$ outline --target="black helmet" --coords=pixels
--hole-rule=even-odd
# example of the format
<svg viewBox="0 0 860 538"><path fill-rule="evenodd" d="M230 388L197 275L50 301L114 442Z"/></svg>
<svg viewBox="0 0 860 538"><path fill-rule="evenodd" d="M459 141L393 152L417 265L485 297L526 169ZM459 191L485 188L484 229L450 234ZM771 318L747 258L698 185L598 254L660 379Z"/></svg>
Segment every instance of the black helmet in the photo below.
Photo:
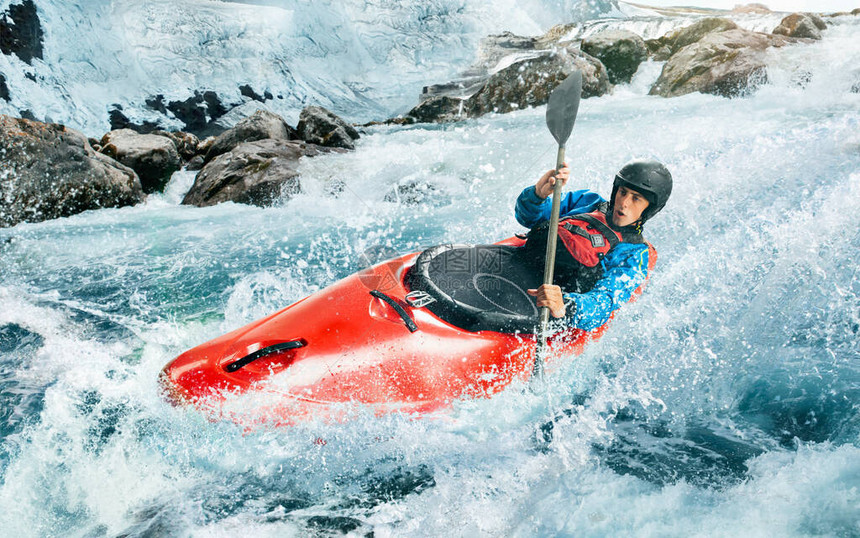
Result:
<svg viewBox="0 0 860 538"><path fill-rule="evenodd" d="M611 198L611 202L614 206L616 194L619 186L623 185L640 193L649 201L649 205L643 213L641 219L642 224L652 217L664 207L672 191L672 177L665 165L653 160L635 160L626 164L615 176Z"/></svg>

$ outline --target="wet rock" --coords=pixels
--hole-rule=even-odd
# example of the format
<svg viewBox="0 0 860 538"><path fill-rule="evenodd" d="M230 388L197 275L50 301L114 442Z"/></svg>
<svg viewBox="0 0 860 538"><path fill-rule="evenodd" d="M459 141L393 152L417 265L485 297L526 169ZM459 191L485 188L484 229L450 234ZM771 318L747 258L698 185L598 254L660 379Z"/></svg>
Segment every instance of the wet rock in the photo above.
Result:
<svg viewBox="0 0 860 538"><path fill-rule="evenodd" d="M526 51L532 51L545 48L540 38L519 36L510 32L504 32L500 34L490 35L482 39L479 45L476 62L471 71L475 73L485 72L494 70L502 60L514 54Z"/></svg>
<svg viewBox="0 0 860 538"><path fill-rule="evenodd" d="M6 55L15 54L23 61L31 65L34 58L42 59L43 55L43 34L35 3L31 0L25 0L19 4L12 4L0 17L0 52Z"/></svg>
<svg viewBox="0 0 860 538"><path fill-rule="evenodd" d="M298 133L300 138L313 144L328 147L337 147L347 149L355 149L354 141L359 139L359 134L355 129L333 113L321 107L315 106L310 106L302 110L297 128Z"/></svg>
<svg viewBox="0 0 860 538"><path fill-rule="evenodd" d="M586 53L580 51L573 47L569 47L566 52L571 59L576 69L582 73L583 80L582 91L582 98L598 97L610 93L613 88L608 76L606 68L601 61Z"/></svg>
<svg viewBox="0 0 860 538"><path fill-rule="evenodd" d="M207 162L220 155L230 151L243 143L267 139L287 141L299 138L298 134L280 116L264 110L257 110L254 114L241 121L232 128L224 132L215 139L205 154Z"/></svg>
<svg viewBox="0 0 860 538"><path fill-rule="evenodd" d="M181 204L203 207L229 201L265 207L272 204L277 200L294 195L300 191L298 164L301 157L318 155L326 149L300 141L266 139L244 143L217 157L206 165L197 176L193 185L183 200Z"/></svg>
<svg viewBox="0 0 860 538"><path fill-rule="evenodd" d="M198 155L205 156L211 148L217 139L217 136L210 136L200 141L198 145Z"/></svg>
<svg viewBox="0 0 860 538"><path fill-rule="evenodd" d="M251 100L232 108L226 113L210 124L219 129L221 133L233 128L243 121L251 117L259 111L264 111L273 114L277 114L269 109L264 103Z"/></svg>
<svg viewBox="0 0 860 538"><path fill-rule="evenodd" d="M450 196L431 183L423 181L413 180L407 180L394 186L384 197L384 201L388 202L397 203L406 206L415 206L425 204L435 207L440 207L451 203Z"/></svg>
<svg viewBox="0 0 860 538"><path fill-rule="evenodd" d="M133 170L91 148L85 135L57 124L49 124L0 115L0 187L0 226L7 227L23 222L36 222L73 215L88 210L109 207L120 207L140 203L145 198L139 179Z"/></svg>
<svg viewBox="0 0 860 538"><path fill-rule="evenodd" d="M465 106L469 116L476 117L490 112L505 113L514 110L546 104L551 91L573 71L579 69L583 76L583 87L582 94L583 98L602 95L612 90L606 69L600 61L586 54L571 48L549 53L539 57L515 63L493 75L479 92L468 99Z"/></svg>
<svg viewBox="0 0 860 538"><path fill-rule="evenodd" d="M675 53L687 46L697 42L709 34L737 29L738 25L729 19L710 17L702 19L687 27L682 28L655 40L648 40L646 44L655 61L665 61Z"/></svg>
<svg viewBox="0 0 860 538"><path fill-rule="evenodd" d="M775 28L772 33L776 35L782 35L790 37L815 39L820 41L821 37L820 31L813 20L807 15L800 13L794 13L787 16L781 21L780 25Z"/></svg>
<svg viewBox="0 0 860 538"><path fill-rule="evenodd" d="M783 37L737 29L710 33L697 42L686 46L672 56L664 66L660 76L649 94L670 97L696 92L732 97L745 95L767 81L767 74L763 51L772 46L781 46L791 41Z"/></svg>
<svg viewBox="0 0 860 538"><path fill-rule="evenodd" d="M581 50L601 61L606 68L609 80L611 84L629 83L641 63L647 58L648 52L644 40L639 36L631 32L622 30L608 30L584 39L581 44Z"/></svg>
<svg viewBox="0 0 860 538"><path fill-rule="evenodd" d="M157 130L150 134L166 137L173 141L181 158L186 161L190 160L199 153L198 148L200 142L199 138L192 134L180 131L170 131Z"/></svg>
<svg viewBox="0 0 860 538"><path fill-rule="evenodd" d="M465 100L446 96L436 96L424 101L407 113L407 117L412 118L418 122L449 122L458 121L464 119L466 115L462 114Z"/></svg>
<svg viewBox="0 0 860 538"><path fill-rule="evenodd" d="M827 24L822 17L817 14L813 13L806 13L805 15L811 19L818 30L827 30Z"/></svg>
<svg viewBox="0 0 860 538"><path fill-rule="evenodd" d="M186 170L191 171L198 171L202 169L205 163L205 158L201 155L197 155L188 161L185 167Z"/></svg>
<svg viewBox="0 0 860 538"><path fill-rule="evenodd" d="M179 169L181 165L180 157L175 144L169 137L152 134L140 134L128 128L107 133L101 140L102 147L100 152L113 158L136 172L145 193L161 192L173 173Z"/></svg>

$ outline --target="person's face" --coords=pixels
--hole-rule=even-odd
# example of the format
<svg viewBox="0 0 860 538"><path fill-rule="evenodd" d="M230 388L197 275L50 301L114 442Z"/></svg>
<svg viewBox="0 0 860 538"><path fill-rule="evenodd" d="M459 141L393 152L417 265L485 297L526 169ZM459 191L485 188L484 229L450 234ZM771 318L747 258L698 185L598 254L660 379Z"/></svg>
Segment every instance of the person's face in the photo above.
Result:
<svg viewBox="0 0 860 538"><path fill-rule="evenodd" d="M621 185L616 194L612 219L614 225L620 227L628 226L639 220L644 210L648 207L649 202L641 193Z"/></svg>

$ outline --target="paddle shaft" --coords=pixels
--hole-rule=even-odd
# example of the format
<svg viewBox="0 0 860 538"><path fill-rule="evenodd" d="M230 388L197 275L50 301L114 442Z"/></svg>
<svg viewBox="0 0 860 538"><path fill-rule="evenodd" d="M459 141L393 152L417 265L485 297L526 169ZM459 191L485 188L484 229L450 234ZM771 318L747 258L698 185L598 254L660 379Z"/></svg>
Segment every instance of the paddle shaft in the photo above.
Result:
<svg viewBox="0 0 860 538"><path fill-rule="evenodd" d="M558 232L558 225L560 214L561 191L563 186L561 181L556 181L554 185L551 216L549 224L545 261L543 284L548 285L553 284ZM533 376L542 376L544 357L547 345L547 329L549 321L550 311L549 307L541 307L541 318L533 372ZM558 149L556 170L560 170L563 166L565 154L565 149L562 144Z"/></svg>

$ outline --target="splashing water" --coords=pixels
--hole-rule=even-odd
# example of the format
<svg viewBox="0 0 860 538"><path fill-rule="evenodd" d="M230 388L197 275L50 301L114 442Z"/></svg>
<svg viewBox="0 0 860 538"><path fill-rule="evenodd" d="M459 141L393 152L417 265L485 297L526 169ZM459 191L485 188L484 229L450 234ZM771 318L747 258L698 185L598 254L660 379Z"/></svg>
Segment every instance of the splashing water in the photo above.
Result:
<svg viewBox="0 0 860 538"><path fill-rule="evenodd" d="M829 28L823 42L771 51L770 84L750 98L731 100L697 94L668 100L644 95L657 70L649 65L613 95L584 101L567 152L575 185L608 193L613 172L632 157L651 156L664 161L676 177L673 198L645 232L661 255L644 297L620 311L605 337L553 374L541 395L514 386L491 400L459 401L449 413L418 420L359 411L354 420L341 424L309 423L285 430L245 431L229 423L209 423L191 410L175 409L161 399L155 377L165 363L186 349L275 310L361 268L361 253L380 246L402 253L447 241L490 242L520 231L511 214L517 193L554 163L552 141L543 124L543 110L530 110L453 125L375 128L352 153L311 158L301 164L304 193L269 210L231 204L199 209L175 205L190 178L178 173L166 194L137 207L91 212L65 219L0 230L0 473L1 529L14 536L297 535L342 532L381 535L661 535L855 535L860 533L860 279L855 261L860 239L860 94L851 92L860 62L860 22L855 17ZM399 185L420 185L407 196L393 195Z"/></svg>

